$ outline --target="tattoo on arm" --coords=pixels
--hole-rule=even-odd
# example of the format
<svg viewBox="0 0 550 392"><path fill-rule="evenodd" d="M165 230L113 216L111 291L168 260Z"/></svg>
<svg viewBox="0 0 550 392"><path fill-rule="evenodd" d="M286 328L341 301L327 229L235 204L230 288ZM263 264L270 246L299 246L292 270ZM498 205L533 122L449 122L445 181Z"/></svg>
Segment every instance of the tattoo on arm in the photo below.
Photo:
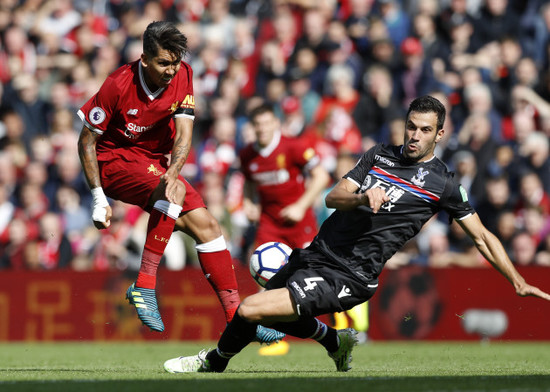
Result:
<svg viewBox="0 0 550 392"><path fill-rule="evenodd" d="M96 151L96 143L99 135L84 127L81 132L78 142L78 150L79 156L87 182L91 190L92 188L101 187L101 183Z"/></svg>
<svg viewBox="0 0 550 392"><path fill-rule="evenodd" d="M192 138L193 122L188 119L178 118L176 121L176 134L171 156L170 171L175 171L176 173L180 173L186 161L191 148L191 142Z"/></svg>
<svg viewBox="0 0 550 392"><path fill-rule="evenodd" d="M185 143L182 137L179 137L175 144L175 147L172 153L172 165L175 165L178 173L180 172L186 160L190 150L189 144Z"/></svg>

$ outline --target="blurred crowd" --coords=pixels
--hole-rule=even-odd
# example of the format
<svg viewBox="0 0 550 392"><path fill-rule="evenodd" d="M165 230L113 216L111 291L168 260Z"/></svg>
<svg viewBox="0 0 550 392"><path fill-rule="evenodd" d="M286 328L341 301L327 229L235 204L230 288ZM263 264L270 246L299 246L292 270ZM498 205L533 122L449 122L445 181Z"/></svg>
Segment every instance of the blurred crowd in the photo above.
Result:
<svg viewBox="0 0 550 392"><path fill-rule="evenodd" d="M425 94L435 95L448 109L444 140L439 144L437 154L457 175L486 226L501 239L512 261L518 265L550 265L550 2L539 0L171 0L142 1L114 0L1 0L0 5L0 268L97 270L138 268L147 218L138 208L112 201L114 215L110 229L100 232L91 225L90 207L91 196L82 173L77 150L77 140L82 125L75 112L97 91L104 79L120 65L140 58L141 36L147 25L156 20L175 21L188 38L189 51L185 59L193 67L196 108L193 149L182 173L200 191L211 212L221 222L233 256L246 262L246 247L250 245L255 225L247 221L242 210L242 176L239 171L238 150L255 139L246 113L261 101L274 104L285 134L306 138L314 145L325 167L337 180L361 154L376 142L402 144L405 111L412 98ZM487 265L458 226L439 213L420 234L388 262L393 267L411 263L438 267ZM196 261L190 239L175 233L164 257L166 267L177 270ZM321 222L328 213L321 198L317 210Z"/></svg>

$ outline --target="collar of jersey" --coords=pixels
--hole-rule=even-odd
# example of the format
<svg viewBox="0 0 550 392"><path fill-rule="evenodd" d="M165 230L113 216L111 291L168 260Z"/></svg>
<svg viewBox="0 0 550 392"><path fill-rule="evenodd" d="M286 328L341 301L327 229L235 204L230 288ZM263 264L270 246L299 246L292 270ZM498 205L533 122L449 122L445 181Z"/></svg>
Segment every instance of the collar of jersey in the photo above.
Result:
<svg viewBox="0 0 550 392"><path fill-rule="evenodd" d="M154 93L150 91L146 83L143 75L143 71L141 61L139 61L138 64L138 70L140 83L143 89L148 97L151 101L155 99L157 96L161 94L164 89L165 88L160 88L155 92Z"/></svg>
<svg viewBox="0 0 550 392"><path fill-rule="evenodd" d="M273 137L271 141L266 147L262 148L261 149L257 143L255 144L255 148L262 157L266 157L270 155L280 143L281 136L281 132L280 131L276 131L273 136Z"/></svg>

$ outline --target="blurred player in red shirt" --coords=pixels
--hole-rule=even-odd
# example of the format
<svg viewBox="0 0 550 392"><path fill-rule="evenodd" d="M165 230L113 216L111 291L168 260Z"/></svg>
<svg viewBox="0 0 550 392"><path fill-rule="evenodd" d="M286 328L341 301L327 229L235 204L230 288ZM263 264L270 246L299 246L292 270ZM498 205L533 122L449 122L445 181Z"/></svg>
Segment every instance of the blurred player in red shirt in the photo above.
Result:
<svg viewBox="0 0 550 392"><path fill-rule="evenodd" d="M320 165L320 161L313 148L303 140L287 137L281 134L279 121L270 105L264 104L252 110L250 117L256 136L256 141L243 149L240 154L241 169L245 176L244 197L243 204L248 219L253 222L259 221L255 241L255 247L263 243L273 241L283 242L293 248L305 247L312 241L317 231L317 222L312 206L316 199L328 185L330 177L326 170ZM266 355L280 355L288 352L288 344L282 341L280 344L262 348L259 354ZM309 174L307 185L303 175L305 171Z"/></svg>
<svg viewBox="0 0 550 392"><path fill-rule="evenodd" d="M280 130L280 123L271 106L264 104L254 109L250 116L257 140L243 149L240 154L241 169L246 178L244 193L244 208L250 221L259 221L255 242L256 246L269 241L280 241L294 248L306 246L310 243L317 231L317 222L312 206L315 200L328 185L330 176L319 163L319 159L314 150L302 140L283 136ZM306 188L305 172L309 174ZM258 199L259 205L254 201Z"/></svg>
<svg viewBox="0 0 550 392"><path fill-rule="evenodd" d="M142 322L153 330L162 332L164 327L157 305L155 291L157 268L168 241L174 229L183 231L194 239L203 271L218 296L229 323L240 302L232 261L218 223L208 211L200 195L180 174L191 147L195 103L192 82L192 69L182 59L187 50L187 39L173 24L166 22L152 22L143 35L143 53L140 60L122 66L107 78L99 90L78 112L84 124L79 139L79 155L93 198L92 218L96 227L102 229L109 227L112 214L107 197L139 206L150 213L146 240L137 281L129 287L126 295L130 303L134 305Z"/></svg>

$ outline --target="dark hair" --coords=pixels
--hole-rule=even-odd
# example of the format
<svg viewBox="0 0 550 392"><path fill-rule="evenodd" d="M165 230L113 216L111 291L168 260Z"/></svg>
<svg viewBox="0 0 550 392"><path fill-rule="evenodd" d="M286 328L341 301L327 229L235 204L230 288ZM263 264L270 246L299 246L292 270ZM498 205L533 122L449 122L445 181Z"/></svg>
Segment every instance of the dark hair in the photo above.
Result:
<svg viewBox="0 0 550 392"><path fill-rule="evenodd" d="M440 101L433 97L428 95L424 95L413 100L410 104L407 112L406 117L408 119L410 113L414 111L414 112L427 113L433 112L437 114L437 130L443 129L444 124L446 115L446 110L444 106Z"/></svg>
<svg viewBox="0 0 550 392"><path fill-rule="evenodd" d="M158 56L159 49L164 49L174 54L182 59L187 52L187 37L182 33L177 28L172 22L157 21L149 24L146 29L143 35L143 51L147 56L152 57Z"/></svg>
<svg viewBox="0 0 550 392"><path fill-rule="evenodd" d="M272 105L268 103L262 103L262 104L256 107L250 111L249 117L252 122L256 117L265 113L271 113L276 114Z"/></svg>

